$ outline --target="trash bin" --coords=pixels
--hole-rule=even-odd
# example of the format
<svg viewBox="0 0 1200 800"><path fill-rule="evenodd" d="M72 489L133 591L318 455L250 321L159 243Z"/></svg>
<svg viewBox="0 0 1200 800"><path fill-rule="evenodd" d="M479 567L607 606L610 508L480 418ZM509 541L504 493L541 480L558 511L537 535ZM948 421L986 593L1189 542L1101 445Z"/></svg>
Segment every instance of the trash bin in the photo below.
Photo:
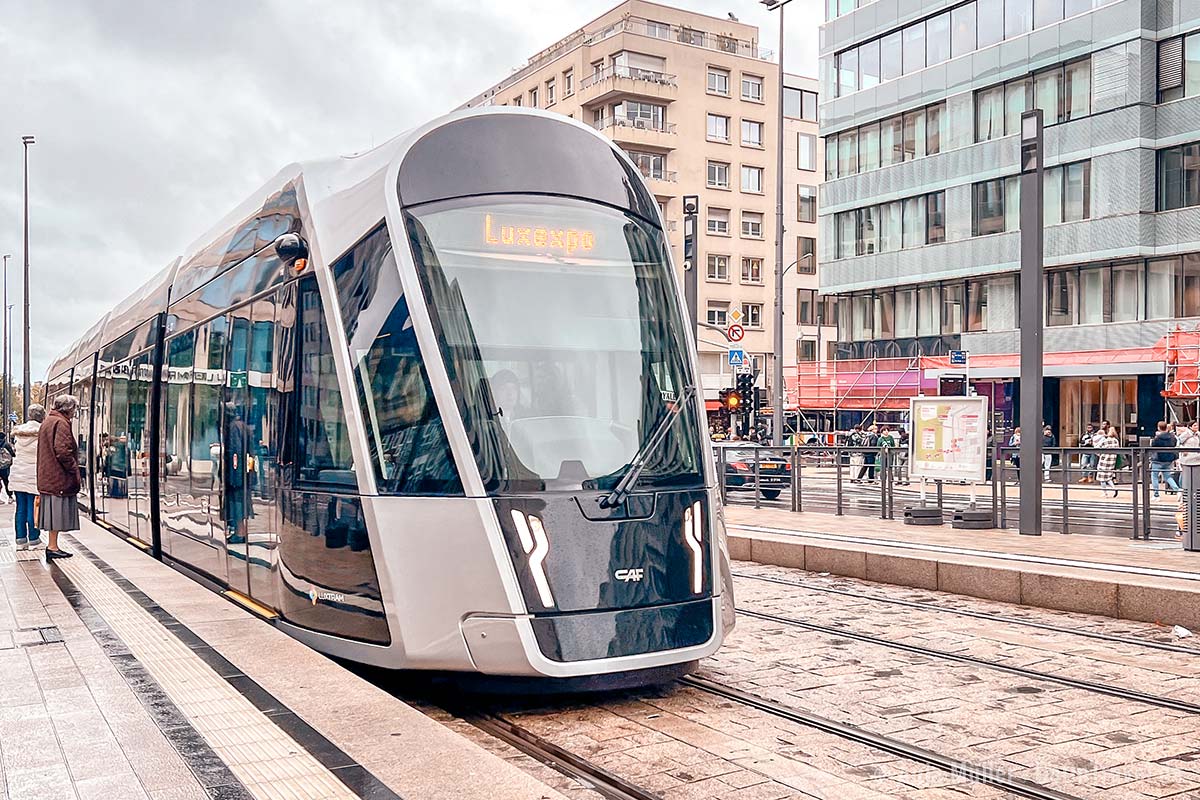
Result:
<svg viewBox="0 0 1200 800"><path fill-rule="evenodd" d="M1192 551L1200 551L1200 465L1182 465L1183 486L1182 501L1184 514L1183 515L1182 545L1185 550Z"/></svg>

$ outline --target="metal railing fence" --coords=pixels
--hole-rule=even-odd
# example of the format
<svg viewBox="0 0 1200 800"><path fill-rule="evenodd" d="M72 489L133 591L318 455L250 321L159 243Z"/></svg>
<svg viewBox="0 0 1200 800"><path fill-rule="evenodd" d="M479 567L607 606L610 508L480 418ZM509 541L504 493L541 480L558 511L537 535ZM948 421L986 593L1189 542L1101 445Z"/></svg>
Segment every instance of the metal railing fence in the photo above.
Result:
<svg viewBox="0 0 1200 800"><path fill-rule="evenodd" d="M750 445L740 448L728 443L716 448L718 481L724 502L785 509L895 519L898 508L921 505L921 481L910 478L906 449L808 445L773 447ZM1184 473L1178 457L1197 451L1132 446L1107 449L1087 448L1045 448L1042 464L1028 466L1043 473L1043 532L1123 535L1135 539L1174 538L1180 529L1180 514L1192 506L1185 496ZM955 511L971 508L990 510L995 527L1016 528L1020 499L1017 483L1021 468L1017 447L995 446L991 450L985 483L979 484L933 481L926 483L926 504L940 508L947 517ZM734 451L745 457L730 457Z"/></svg>

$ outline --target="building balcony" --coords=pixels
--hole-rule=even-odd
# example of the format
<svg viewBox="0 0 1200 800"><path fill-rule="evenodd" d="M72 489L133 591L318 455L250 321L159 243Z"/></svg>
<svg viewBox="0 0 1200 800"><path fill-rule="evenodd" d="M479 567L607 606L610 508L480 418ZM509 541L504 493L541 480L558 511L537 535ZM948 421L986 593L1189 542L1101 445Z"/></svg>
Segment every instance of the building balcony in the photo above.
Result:
<svg viewBox="0 0 1200 800"><path fill-rule="evenodd" d="M655 71L623 66L613 66L588 76L581 81L577 100L584 105L607 102L619 97L628 96L651 99L663 103L669 103L676 99L678 92L676 76Z"/></svg>
<svg viewBox="0 0 1200 800"><path fill-rule="evenodd" d="M673 171L661 169L652 169L644 168L639 166L639 171L647 181L652 188L657 184L673 184L677 182L677 173Z"/></svg>
<svg viewBox="0 0 1200 800"><path fill-rule="evenodd" d="M619 115L609 115L593 123L594 127L609 136L617 143L648 146L670 151L676 147L676 127L674 123L656 122L640 118L632 118Z"/></svg>

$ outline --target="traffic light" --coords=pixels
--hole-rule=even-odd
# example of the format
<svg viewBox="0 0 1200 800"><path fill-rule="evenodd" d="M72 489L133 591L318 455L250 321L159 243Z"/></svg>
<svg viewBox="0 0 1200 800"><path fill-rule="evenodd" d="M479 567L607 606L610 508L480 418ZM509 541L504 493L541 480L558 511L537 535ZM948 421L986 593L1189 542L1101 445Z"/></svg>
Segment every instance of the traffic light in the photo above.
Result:
<svg viewBox="0 0 1200 800"><path fill-rule="evenodd" d="M722 389L719 394L719 401L722 408L731 413L735 413L741 410L742 402L742 397L740 393L733 389Z"/></svg>
<svg viewBox="0 0 1200 800"><path fill-rule="evenodd" d="M747 398L752 395L754 386L755 379L753 374L746 372L742 372L737 375L736 382L736 390L743 398Z"/></svg>

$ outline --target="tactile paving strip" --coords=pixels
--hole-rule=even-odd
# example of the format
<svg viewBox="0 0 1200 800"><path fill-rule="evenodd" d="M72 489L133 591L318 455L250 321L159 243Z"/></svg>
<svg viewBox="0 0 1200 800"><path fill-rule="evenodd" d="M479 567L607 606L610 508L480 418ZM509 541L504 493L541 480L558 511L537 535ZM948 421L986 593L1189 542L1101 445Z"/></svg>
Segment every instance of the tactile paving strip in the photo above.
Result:
<svg viewBox="0 0 1200 800"><path fill-rule="evenodd" d="M78 557L55 562L120 638L253 796L262 800L354 800L357 796L202 660L86 558Z"/></svg>

